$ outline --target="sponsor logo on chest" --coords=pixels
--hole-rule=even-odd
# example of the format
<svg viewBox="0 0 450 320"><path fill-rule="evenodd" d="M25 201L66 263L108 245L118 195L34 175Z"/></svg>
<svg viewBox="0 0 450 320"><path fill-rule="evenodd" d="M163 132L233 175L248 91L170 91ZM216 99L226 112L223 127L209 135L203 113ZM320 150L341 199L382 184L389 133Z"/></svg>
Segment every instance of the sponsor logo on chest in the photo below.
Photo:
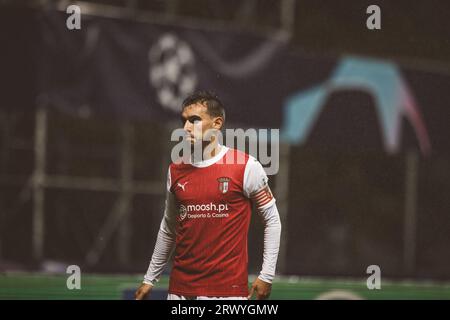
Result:
<svg viewBox="0 0 450 320"><path fill-rule="evenodd" d="M179 206L179 220L182 221L186 219L186 218L190 219L207 218L229 218L229 208L227 203L223 203L217 204L210 202L211 203L206 203L182 205Z"/></svg>

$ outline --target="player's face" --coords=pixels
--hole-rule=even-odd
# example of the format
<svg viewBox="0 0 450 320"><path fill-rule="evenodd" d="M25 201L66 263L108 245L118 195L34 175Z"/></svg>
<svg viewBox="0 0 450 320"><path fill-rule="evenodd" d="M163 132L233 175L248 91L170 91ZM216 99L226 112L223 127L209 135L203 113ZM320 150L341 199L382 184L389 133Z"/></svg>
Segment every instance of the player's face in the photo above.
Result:
<svg viewBox="0 0 450 320"><path fill-rule="evenodd" d="M207 111L207 107L199 103L185 107L181 115L184 128L186 132L186 140L193 144L197 142L201 142L205 133L209 130L214 129L220 129L222 125L222 118L218 117L211 117Z"/></svg>

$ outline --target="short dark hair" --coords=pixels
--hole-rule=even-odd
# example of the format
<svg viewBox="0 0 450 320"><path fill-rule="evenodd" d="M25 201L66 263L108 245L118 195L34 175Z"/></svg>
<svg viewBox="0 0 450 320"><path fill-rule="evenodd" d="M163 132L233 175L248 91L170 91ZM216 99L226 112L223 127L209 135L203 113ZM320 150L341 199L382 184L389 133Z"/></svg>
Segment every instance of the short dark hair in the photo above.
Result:
<svg viewBox="0 0 450 320"><path fill-rule="evenodd" d="M208 114L213 117L222 117L225 123L225 109L222 103L216 94L212 92L208 91L198 91L193 93L186 97L182 104L182 109L188 106L199 103L206 106Z"/></svg>

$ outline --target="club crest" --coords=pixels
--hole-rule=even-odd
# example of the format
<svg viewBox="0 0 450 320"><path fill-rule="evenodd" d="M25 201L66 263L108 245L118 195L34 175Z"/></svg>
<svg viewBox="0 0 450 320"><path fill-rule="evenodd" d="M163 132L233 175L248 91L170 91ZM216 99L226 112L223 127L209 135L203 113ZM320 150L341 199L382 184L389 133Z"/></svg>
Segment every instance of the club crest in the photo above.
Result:
<svg viewBox="0 0 450 320"><path fill-rule="evenodd" d="M228 177L221 177L217 179L219 183L219 191L223 194L224 194L228 191L229 185L229 181L232 180Z"/></svg>

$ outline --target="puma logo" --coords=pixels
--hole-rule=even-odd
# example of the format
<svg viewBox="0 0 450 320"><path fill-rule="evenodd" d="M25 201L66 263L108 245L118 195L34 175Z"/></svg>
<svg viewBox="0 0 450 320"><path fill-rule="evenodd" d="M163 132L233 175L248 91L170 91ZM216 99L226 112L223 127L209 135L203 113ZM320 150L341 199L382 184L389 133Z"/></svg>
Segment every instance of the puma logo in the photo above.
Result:
<svg viewBox="0 0 450 320"><path fill-rule="evenodd" d="M187 180L184 184L178 183L176 184L184 191L185 191L185 187L188 182Z"/></svg>

